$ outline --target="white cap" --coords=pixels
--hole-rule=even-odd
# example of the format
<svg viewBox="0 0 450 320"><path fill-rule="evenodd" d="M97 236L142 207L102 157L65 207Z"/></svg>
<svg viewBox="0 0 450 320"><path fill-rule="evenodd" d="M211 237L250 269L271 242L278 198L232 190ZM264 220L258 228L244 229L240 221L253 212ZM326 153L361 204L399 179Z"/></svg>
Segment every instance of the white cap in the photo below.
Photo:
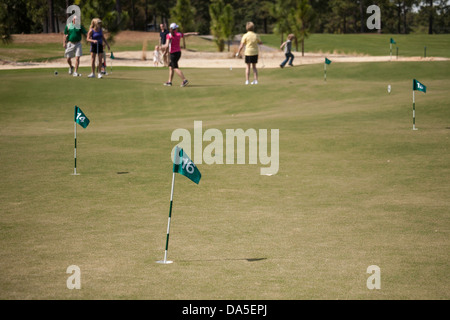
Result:
<svg viewBox="0 0 450 320"><path fill-rule="evenodd" d="M177 29L179 26L175 23L171 23L170 28L171 29Z"/></svg>

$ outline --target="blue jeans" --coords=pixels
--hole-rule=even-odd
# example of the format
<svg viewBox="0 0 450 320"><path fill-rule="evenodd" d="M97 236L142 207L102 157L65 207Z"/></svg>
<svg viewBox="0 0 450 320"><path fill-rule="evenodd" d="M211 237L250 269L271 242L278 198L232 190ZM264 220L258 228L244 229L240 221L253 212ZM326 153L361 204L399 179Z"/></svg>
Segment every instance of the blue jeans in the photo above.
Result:
<svg viewBox="0 0 450 320"><path fill-rule="evenodd" d="M294 59L294 55L290 52L289 53L285 53L286 59L279 65L283 67L284 67L289 60L289 65L293 66L292 65L294 64L292 64Z"/></svg>

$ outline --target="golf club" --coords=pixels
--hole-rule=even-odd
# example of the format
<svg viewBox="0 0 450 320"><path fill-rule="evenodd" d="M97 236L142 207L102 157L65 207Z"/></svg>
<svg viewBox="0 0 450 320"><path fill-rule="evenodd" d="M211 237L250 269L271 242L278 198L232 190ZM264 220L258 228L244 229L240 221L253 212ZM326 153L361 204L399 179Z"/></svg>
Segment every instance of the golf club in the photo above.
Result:
<svg viewBox="0 0 450 320"><path fill-rule="evenodd" d="M264 68L265 66L265 65L262 52L261 45L258 44L259 49L261 58L262 66L261 68Z"/></svg>

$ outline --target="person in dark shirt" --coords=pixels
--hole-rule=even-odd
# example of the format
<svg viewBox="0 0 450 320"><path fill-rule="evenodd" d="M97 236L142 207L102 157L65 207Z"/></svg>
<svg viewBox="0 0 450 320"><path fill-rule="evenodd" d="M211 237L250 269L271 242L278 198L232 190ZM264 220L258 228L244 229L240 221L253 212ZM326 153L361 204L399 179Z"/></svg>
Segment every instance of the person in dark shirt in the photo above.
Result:
<svg viewBox="0 0 450 320"><path fill-rule="evenodd" d="M161 23L160 26L160 34L159 47L161 48L165 45L166 41L167 34L169 34L169 32L167 29L165 24ZM162 55L164 66L166 66L167 67L169 63L168 58L169 58L168 51L169 50L163 50Z"/></svg>

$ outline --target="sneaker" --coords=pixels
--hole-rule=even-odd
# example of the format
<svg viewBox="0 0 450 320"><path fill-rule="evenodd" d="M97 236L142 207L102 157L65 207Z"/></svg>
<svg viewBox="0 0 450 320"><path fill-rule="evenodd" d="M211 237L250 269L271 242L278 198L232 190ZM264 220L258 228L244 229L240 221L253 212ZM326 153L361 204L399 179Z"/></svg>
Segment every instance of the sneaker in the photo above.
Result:
<svg viewBox="0 0 450 320"><path fill-rule="evenodd" d="M188 81L187 79L183 81L181 85L181 87L183 87L187 86L189 82Z"/></svg>
<svg viewBox="0 0 450 320"><path fill-rule="evenodd" d="M81 77L81 74L80 74L76 72L74 72L73 75L75 77Z"/></svg>
<svg viewBox="0 0 450 320"><path fill-rule="evenodd" d="M172 83L171 82L168 82L164 83L164 86L172 86Z"/></svg>
<svg viewBox="0 0 450 320"><path fill-rule="evenodd" d="M98 79L102 79L103 77L101 73L98 74Z"/></svg>
<svg viewBox="0 0 450 320"><path fill-rule="evenodd" d="M88 75L88 78L95 78L95 77L94 73L92 73Z"/></svg>
<svg viewBox="0 0 450 320"><path fill-rule="evenodd" d="M280 65L280 68L284 68L284 65Z"/></svg>
<svg viewBox="0 0 450 320"><path fill-rule="evenodd" d="M248 85L249 83L249 81L247 79L245 82L245 85Z"/></svg>
<svg viewBox="0 0 450 320"><path fill-rule="evenodd" d="M255 80L254 81L253 80L251 84L254 85L258 84L258 82L259 81Z"/></svg>
<svg viewBox="0 0 450 320"><path fill-rule="evenodd" d="M73 74L74 67L69 67L69 69L68 74L71 75Z"/></svg>
<svg viewBox="0 0 450 320"><path fill-rule="evenodd" d="M293 64L289 64L290 68L291 67L295 66Z"/></svg>

